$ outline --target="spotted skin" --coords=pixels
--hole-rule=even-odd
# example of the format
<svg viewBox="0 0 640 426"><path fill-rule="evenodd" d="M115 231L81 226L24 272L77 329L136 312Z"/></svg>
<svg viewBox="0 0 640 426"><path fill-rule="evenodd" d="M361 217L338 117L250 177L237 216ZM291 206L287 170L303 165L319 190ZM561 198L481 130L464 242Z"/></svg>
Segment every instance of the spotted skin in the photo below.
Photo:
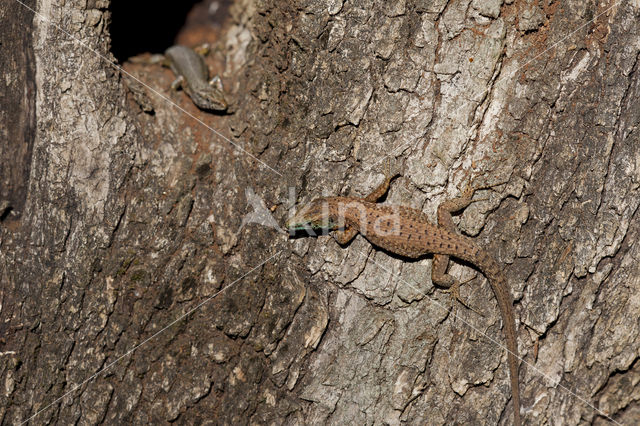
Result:
<svg viewBox="0 0 640 426"><path fill-rule="evenodd" d="M515 425L520 425L520 393L518 377L517 340L512 298L506 278L498 264L488 252L480 248L471 238L458 234L452 219L452 213L465 209L471 202L475 189L469 188L460 197L446 201L438 207L438 226L431 224L425 214L415 209L407 207L382 205L375 202L388 191L392 177L388 176L383 183L365 198L345 197L324 197L315 199L297 212L285 225L291 232L307 229L323 229L334 232L334 236L341 245L347 244L359 233L374 245L390 252L410 258L419 258L433 253L432 282L442 287L449 288L456 297L460 283L452 276L446 273L450 256L460 259L476 266L488 279L495 295L502 315L507 345Z"/></svg>

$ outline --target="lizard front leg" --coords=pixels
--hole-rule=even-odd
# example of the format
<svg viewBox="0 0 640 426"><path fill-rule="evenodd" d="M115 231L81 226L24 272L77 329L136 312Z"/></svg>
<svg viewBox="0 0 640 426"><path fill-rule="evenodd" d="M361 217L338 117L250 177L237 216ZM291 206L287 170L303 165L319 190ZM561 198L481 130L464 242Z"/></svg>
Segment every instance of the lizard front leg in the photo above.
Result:
<svg viewBox="0 0 640 426"><path fill-rule="evenodd" d="M376 202L386 194L389 189L391 181L396 177L399 176L399 173L391 174L390 171L390 164L388 164L385 173L385 180L369 194L363 199L367 202Z"/></svg>
<svg viewBox="0 0 640 426"><path fill-rule="evenodd" d="M391 175L389 170L389 165L385 171L385 180L363 199L367 202L376 202L388 192L391 182L398 174ZM337 230L333 232L333 236L340 245L347 245L358 233L358 229L353 226L346 225L344 229Z"/></svg>
<svg viewBox="0 0 640 426"><path fill-rule="evenodd" d="M334 231L333 235L338 244L342 245L346 245L357 235L358 231L355 227L351 226L347 226L343 229Z"/></svg>
<svg viewBox="0 0 640 426"><path fill-rule="evenodd" d="M185 81L184 76L180 75L172 82L171 87L172 90L177 91L182 88L184 88L184 83Z"/></svg>

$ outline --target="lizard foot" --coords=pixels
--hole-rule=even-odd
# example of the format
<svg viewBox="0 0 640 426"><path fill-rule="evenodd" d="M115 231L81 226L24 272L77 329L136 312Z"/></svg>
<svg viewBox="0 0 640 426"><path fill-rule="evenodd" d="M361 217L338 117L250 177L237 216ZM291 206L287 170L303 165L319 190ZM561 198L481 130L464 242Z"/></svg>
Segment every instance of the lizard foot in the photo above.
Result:
<svg viewBox="0 0 640 426"><path fill-rule="evenodd" d="M457 316L455 312L455 301L459 302L463 306L467 309L477 314L482 317L485 317L482 313L472 307L466 302L461 298L459 290L461 285L471 281L476 278L475 276L471 278L462 282L456 282L449 288L442 291L449 293L452 304L452 312L455 319Z"/></svg>

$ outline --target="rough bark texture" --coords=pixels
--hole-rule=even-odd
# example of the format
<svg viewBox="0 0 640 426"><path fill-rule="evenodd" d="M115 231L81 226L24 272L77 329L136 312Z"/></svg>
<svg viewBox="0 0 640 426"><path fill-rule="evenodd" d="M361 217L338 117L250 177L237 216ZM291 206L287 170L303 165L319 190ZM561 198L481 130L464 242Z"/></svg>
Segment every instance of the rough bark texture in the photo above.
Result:
<svg viewBox="0 0 640 426"><path fill-rule="evenodd" d="M491 289L480 275L462 288L462 296L480 315L458 305L452 313L449 295L431 286L429 258L415 263L375 250L361 236L344 248L327 236L294 240L246 219L260 198L281 223L296 203L324 194L365 194L379 182L388 155L402 174L385 202L414 206L434 216L438 203L457 194L472 175L487 183L508 182L486 192L460 218L460 228L493 252L510 280L519 328L523 416L529 424L636 422L640 417L640 258L638 206L640 202L640 69L640 2L566 0L300 1L237 0L220 49L208 62L222 77L233 104L230 116L201 113L182 92L170 92L171 72L156 66L126 66L131 73L158 92L131 82L109 64L109 1L40 1L35 7L52 26L11 0L0 4L3 74L1 170L0 217L0 419L3 424L34 423L320 423L511 424L512 408L500 316ZM463 280L476 273L469 265L455 264L452 272ZM207 129L207 125L233 140L235 147ZM8 38L17 27L23 36Z"/></svg>

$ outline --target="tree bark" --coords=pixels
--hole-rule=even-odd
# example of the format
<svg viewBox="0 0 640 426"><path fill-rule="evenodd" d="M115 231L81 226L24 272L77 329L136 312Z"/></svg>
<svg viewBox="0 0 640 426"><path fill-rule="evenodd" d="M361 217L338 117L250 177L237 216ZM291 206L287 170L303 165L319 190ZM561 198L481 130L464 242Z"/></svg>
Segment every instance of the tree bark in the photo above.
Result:
<svg viewBox="0 0 640 426"><path fill-rule="evenodd" d="M640 2L504 0L316 1L236 0L218 49L207 63L221 75L232 106L226 116L200 112L183 92L171 92L172 72L153 65L125 64L124 70L113 66L109 39L110 2L44 1L0 4L4 95L0 104L3 140L0 155L0 423L197 423L512 424L513 410L500 313L488 283L472 266L454 261L450 272L463 281L478 276L462 287L462 297L472 309L454 303L430 281L431 257L415 262L374 249L361 235L345 248L329 237L291 239L274 228L269 213L281 224L296 205L320 195L365 195L381 181L388 160L400 174L385 202L419 208L434 218L438 203L458 195L468 182L499 185L480 192L459 219L459 228L492 253L504 268L514 296L519 343L522 414L527 424L636 423L640 417L639 261L640 115Z"/></svg>

